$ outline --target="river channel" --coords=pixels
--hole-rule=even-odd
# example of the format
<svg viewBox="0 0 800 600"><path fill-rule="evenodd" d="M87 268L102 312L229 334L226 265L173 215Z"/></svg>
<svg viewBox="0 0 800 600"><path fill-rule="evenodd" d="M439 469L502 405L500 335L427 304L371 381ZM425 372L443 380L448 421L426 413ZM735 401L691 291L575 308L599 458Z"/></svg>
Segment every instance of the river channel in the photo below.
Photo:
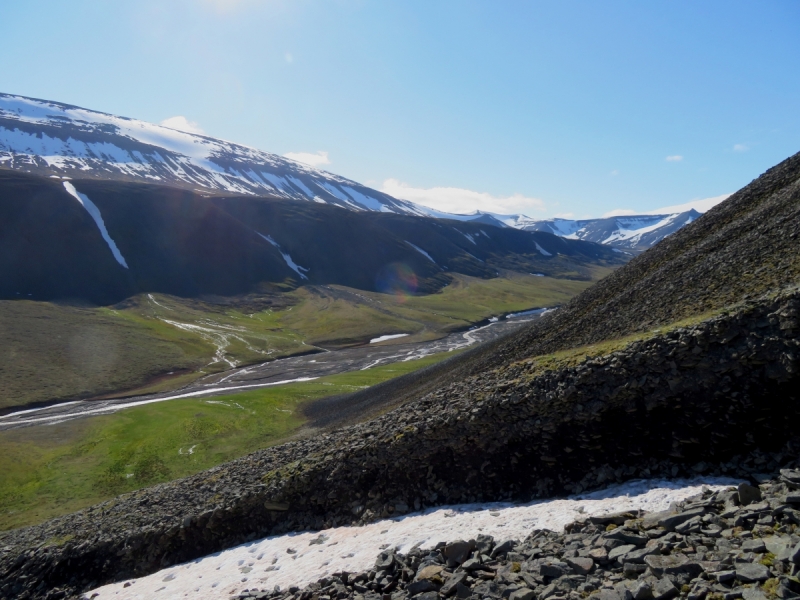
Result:
<svg viewBox="0 0 800 600"><path fill-rule="evenodd" d="M0 430L36 425L53 424L71 419L112 413L130 407L182 398L214 396L296 382L308 381L324 376L365 369L380 365L420 359L433 354L453 351L496 339L519 328L544 314L549 309L538 309L491 318L488 323L432 341L408 343L402 343L402 336L362 346L280 359L236 369L200 379L178 390L154 394L99 400L83 400L59 403L45 407L18 411L0 417Z"/></svg>

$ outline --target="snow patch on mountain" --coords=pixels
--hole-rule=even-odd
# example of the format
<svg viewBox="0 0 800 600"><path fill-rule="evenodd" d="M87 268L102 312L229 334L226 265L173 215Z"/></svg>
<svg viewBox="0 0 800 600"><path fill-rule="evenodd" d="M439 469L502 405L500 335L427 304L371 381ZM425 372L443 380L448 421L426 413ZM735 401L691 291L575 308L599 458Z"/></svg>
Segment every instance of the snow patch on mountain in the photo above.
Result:
<svg viewBox="0 0 800 600"><path fill-rule="evenodd" d="M125 260L114 241L109 234L98 208L85 194L79 193L72 183L64 180L63 185L67 192L77 200L86 210L95 222L104 240L109 247L116 261L122 266L127 269L129 268Z"/></svg>
<svg viewBox="0 0 800 600"><path fill-rule="evenodd" d="M660 511L707 488L715 490L740 483L730 478L697 478L689 480L637 480L613 486L601 491L560 499L537 501L521 505L501 502L444 506L357 527L337 527L318 532L299 532L265 538L166 569L140 579L116 582L94 590L86 596L97 594L97 599L134 600L159 597L174 598L189 596L199 600L232 596L246 589L303 586L336 572L358 573L371 568L382 549L390 546L404 553L416 545L424 549L432 548L439 542L475 538L480 532L500 540L512 539L521 540L537 529L560 531L567 524L580 518L633 510Z"/></svg>
<svg viewBox="0 0 800 600"><path fill-rule="evenodd" d="M304 272L307 272L311 269L297 265L288 253L283 252L280 246L271 236L267 235L266 236L258 232L256 232L261 237L274 246L279 252L288 266L293 270L303 279L308 279Z"/></svg>
<svg viewBox="0 0 800 600"><path fill-rule="evenodd" d="M412 243L406 240L406 243L424 256L429 260L435 264L437 264L436 262L426 251Z"/></svg>

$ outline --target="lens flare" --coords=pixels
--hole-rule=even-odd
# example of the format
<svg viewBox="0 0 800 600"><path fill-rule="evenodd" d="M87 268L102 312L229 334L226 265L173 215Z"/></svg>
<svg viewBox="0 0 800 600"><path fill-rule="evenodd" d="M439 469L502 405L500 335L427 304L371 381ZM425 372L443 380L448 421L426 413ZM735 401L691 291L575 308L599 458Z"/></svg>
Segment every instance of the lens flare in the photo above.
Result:
<svg viewBox="0 0 800 600"><path fill-rule="evenodd" d="M415 293L417 289L418 282L416 274L411 267L404 263L391 263L381 268L376 278L376 288L378 292L395 295L402 302Z"/></svg>

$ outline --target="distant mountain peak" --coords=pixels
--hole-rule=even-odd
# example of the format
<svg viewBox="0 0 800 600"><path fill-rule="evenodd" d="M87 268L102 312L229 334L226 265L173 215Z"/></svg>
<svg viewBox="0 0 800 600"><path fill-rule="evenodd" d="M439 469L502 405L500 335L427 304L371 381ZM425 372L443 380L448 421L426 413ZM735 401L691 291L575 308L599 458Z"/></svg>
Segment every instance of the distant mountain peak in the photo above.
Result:
<svg viewBox="0 0 800 600"><path fill-rule="evenodd" d="M363 210L418 215L426 215L425 211L413 203L397 199L348 179L281 156L208 136L56 102L0 93L0 167L49 176L138 181L178 186L194 190L268 196L330 204L357 211Z"/></svg>

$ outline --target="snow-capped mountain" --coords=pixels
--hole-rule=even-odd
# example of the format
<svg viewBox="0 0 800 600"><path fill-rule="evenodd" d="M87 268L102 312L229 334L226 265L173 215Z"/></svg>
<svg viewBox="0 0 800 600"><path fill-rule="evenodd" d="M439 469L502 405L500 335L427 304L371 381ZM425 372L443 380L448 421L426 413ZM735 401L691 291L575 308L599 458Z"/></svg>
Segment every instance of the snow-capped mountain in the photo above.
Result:
<svg viewBox="0 0 800 600"><path fill-rule="evenodd" d="M456 218L460 220L486 223L509 227L526 231L541 231L548 232L567 239L589 241L623 249L642 251L649 248L668 236L701 216L701 212L691 209L686 211L669 214L620 216L603 218L579 220L559 219L537 220L521 214L505 215L478 211L468 215L451 215L443 218Z"/></svg>
<svg viewBox="0 0 800 600"><path fill-rule="evenodd" d="M391 196L340 176L305 165L287 158L234 143L158 125L56 102L0 93L0 167L51 177L148 182L182 187L192 190L267 196L327 204L357 211L374 211L449 219L528 231L544 231L569 239L589 241L631 250L644 250L700 216L695 210L671 214L616 217L601 219L573 220L560 219L536 220L522 214L506 215L479 211L465 215L446 213Z"/></svg>
<svg viewBox="0 0 800 600"><path fill-rule="evenodd" d="M49 176L124 180L176 185L197 191L207 190L271 196L336 205L356 211L364 210L426 216L427 212L411 202L400 200L347 179L280 156L233 143L128 118L116 116L61 103L0 93L0 167Z"/></svg>
<svg viewBox="0 0 800 600"><path fill-rule="evenodd" d="M546 231L568 239L591 241L614 247L632 250L644 250L649 248L676 231L700 217L700 213L692 209L685 212L662 215L648 215L620 216L596 219L578 220L554 219L527 223L517 228L529 231Z"/></svg>

